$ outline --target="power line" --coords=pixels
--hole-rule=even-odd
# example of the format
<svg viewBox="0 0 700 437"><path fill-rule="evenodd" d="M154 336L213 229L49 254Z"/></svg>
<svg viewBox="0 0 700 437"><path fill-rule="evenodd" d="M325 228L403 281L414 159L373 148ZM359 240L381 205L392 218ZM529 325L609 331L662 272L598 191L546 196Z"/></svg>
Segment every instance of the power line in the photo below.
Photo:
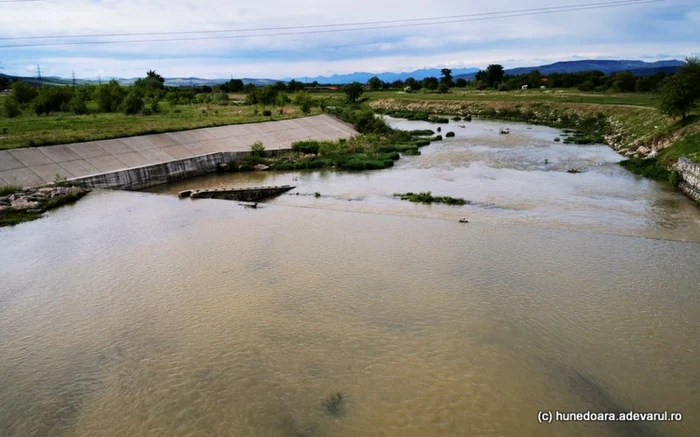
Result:
<svg viewBox="0 0 700 437"><path fill-rule="evenodd" d="M35 2L42 2L46 0L0 0L0 3L16 3Z"/></svg>
<svg viewBox="0 0 700 437"><path fill-rule="evenodd" d="M626 0L613 2L552 8L546 9L542 8L535 10L510 11L497 13L475 14L480 16L471 18L453 18L461 16L452 16L447 18L417 19L411 20L434 20L429 22L415 22L407 23L403 20L387 21L401 24L321 30L286 32L246 35L203 36L199 37L150 39L94 41L75 41L21 44L9 45L0 45L1 48L37 47L75 45L138 43L209 40L220 39L234 39L317 34L398 28L416 26L426 26L455 23L479 21L565 12L602 9L616 7L665 2L667 0ZM286 29L284 28L263 28L259 29L248 29L221 31L205 31L152 33L154 35L233 32L243 32L264 31L274 29ZM14 39L34 39L39 38L48 39L89 37L87 35L75 35L71 36L15 37L0 38L5 40ZM139 36L143 34L111 34L95 35L91 37L116 36ZM323 27L336 26L348 26L352 24L338 24L334 25L300 26L295 28Z"/></svg>
<svg viewBox="0 0 700 437"><path fill-rule="evenodd" d="M524 9L470 14L443 16L424 18L403 19L346 23L294 26L216 30L179 31L163 32L143 32L121 33L93 34L52 35L14 37L0 37L0 40L54 39L63 38L88 38L111 37L140 36L175 35L228 33L239 32L253 32L291 30L322 28L379 25L390 24L468 18L481 17L518 13L545 12L557 12L561 10L565 11L571 8L580 8L607 7L631 5L640 3L640 0L617 0L612 1L575 5L570 5ZM647 1L641 0L642 4Z"/></svg>

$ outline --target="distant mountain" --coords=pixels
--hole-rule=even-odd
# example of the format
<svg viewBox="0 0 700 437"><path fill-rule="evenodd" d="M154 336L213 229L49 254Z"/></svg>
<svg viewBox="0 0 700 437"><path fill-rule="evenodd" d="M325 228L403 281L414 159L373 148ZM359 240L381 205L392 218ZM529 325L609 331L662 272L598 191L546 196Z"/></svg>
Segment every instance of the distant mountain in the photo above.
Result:
<svg viewBox="0 0 700 437"><path fill-rule="evenodd" d="M674 60L669 60L653 62L652 63L636 60L582 60L578 61L571 61L557 62L552 64L537 66L506 69L505 73L511 75L519 75L526 74L532 71L537 70L544 75L556 73L572 73L588 71L602 71L605 75L624 71L630 71L638 76L651 75L655 74L660 71L668 73L673 73L680 66L684 65L684 61ZM457 75L455 78L474 79L475 73Z"/></svg>
<svg viewBox="0 0 700 437"><path fill-rule="evenodd" d="M390 72L378 73L360 72L356 72L348 74L337 74L330 76L302 77L294 77L296 81L311 83L315 81L322 84L344 84L354 82L366 83L371 78L376 76L381 80L385 82L392 82L396 80L404 80L411 77L417 80L421 80L427 77L441 77L441 69L420 69L410 72L402 72L398 73ZM456 68L452 70L453 76L479 72L477 68ZM293 78L286 78L282 81L288 81Z"/></svg>
<svg viewBox="0 0 700 437"><path fill-rule="evenodd" d="M165 85L177 87L180 86L211 86L223 84L230 79L206 79L194 77L188 77L186 78L165 78ZM41 81L35 77L22 77L0 74L0 76L6 77L11 80L15 80L19 79L27 83L34 85L72 85L72 78L50 77L42 77ZM117 80L121 85L132 85L138 78L101 77L103 78L90 77L92 78L84 78L80 79L76 78L75 83L79 85L105 83L113 79ZM244 84L252 83L257 86L261 86L273 84L278 81L271 79L242 78Z"/></svg>

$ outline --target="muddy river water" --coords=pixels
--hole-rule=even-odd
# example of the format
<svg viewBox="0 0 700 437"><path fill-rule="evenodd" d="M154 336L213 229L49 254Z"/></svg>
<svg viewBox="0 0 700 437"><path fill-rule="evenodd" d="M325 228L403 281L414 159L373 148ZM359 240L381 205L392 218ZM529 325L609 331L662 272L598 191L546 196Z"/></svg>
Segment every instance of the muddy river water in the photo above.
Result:
<svg viewBox="0 0 700 437"><path fill-rule="evenodd" d="M700 427L700 209L669 186L635 177L615 164L622 158L606 146L575 146L553 142L561 131L522 124L477 121L440 125L457 136L422 148L422 156L404 157L391 169L356 174L328 171L213 175L143 192L94 192L77 204L54 211L41 220L0 230L0 436L698 436ZM184 188L285 184L298 187L254 210L221 200L178 200L173 194ZM682 421L597 422L593 421L538 423L538 412L678 412ZM397 200L393 192L422 191L465 198L472 203L465 206L420 205ZM428 127L428 123L391 121L408 130ZM510 127L511 135L498 135L499 127Z"/></svg>

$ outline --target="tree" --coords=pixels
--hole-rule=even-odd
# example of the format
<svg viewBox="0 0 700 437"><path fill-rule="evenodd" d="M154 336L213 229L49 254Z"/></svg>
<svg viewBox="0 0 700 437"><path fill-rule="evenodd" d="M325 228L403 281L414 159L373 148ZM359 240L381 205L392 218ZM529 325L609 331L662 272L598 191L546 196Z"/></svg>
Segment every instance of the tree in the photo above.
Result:
<svg viewBox="0 0 700 437"><path fill-rule="evenodd" d="M142 78L135 81L134 86L145 90L151 92L164 89L164 85L165 79L154 71L149 69L145 78Z"/></svg>
<svg viewBox="0 0 700 437"><path fill-rule="evenodd" d="M369 86L371 90L376 91L382 88L383 84L383 80L382 82L377 76L373 76L375 77L370 78L367 83Z"/></svg>
<svg viewBox="0 0 700 437"><path fill-rule="evenodd" d="M467 86L467 82L466 79L462 78L458 78L455 82L455 86L459 88L463 88Z"/></svg>
<svg viewBox="0 0 700 437"><path fill-rule="evenodd" d="M18 116L21 114L21 110L19 104L14 96L9 96L4 98L2 102L4 116L8 118L13 118Z"/></svg>
<svg viewBox="0 0 700 437"><path fill-rule="evenodd" d="M686 59L686 65L679 68L675 75L668 78L664 81L662 98L661 103L661 110L667 114L674 117L679 117L684 121L692 109L696 107L700 97L700 58L696 57L691 57Z"/></svg>
<svg viewBox="0 0 700 437"><path fill-rule="evenodd" d="M447 84L448 83L443 82L439 84L438 89L438 93L442 93L441 94L450 92L449 91L449 88Z"/></svg>
<svg viewBox="0 0 700 437"><path fill-rule="evenodd" d="M143 97L141 93L138 89L132 89L129 93L124 99L121 106L122 111L127 115L133 115L138 114L142 110L144 106L144 102Z"/></svg>
<svg viewBox="0 0 700 437"><path fill-rule="evenodd" d="M308 92L304 91L297 94L295 98L295 103L300 107L301 111L305 114L309 114L313 106L313 99Z"/></svg>
<svg viewBox="0 0 700 437"><path fill-rule="evenodd" d="M487 67L486 72L486 82L489 87L495 87L502 82L505 74L503 66L498 64L492 64Z"/></svg>
<svg viewBox="0 0 700 437"><path fill-rule="evenodd" d="M634 92L637 79L631 72L627 71L621 71L623 72L616 73L614 79L613 84L613 88L618 91L623 92Z"/></svg>
<svg viewBox="0 0 700 437"><path fill-rule="evenodd" d="M443 68L441 71L442 78L441 78L440 82L446 84L448 87L453 85L453 78L452 74L451 69L447 68Z"/></svg>
<svg viewBox="0 0 700 437"><path fill-rule="evenodd" d="M126 92L119 84L116 80L112 79L109 83L98 86L95 90L95 99L101 112L113 112L118 110L122 103Z"/></svg>
<svg viewBox="0 0 700 437"><path fill-rule="evenodd" d="M222 85L222 89L227 92L236 93L234 92L239 92L243 91L244 85L243 81L239 79L232 79Z"/></svg>
<svg viewBox="0 0 700 437"><path fill-rule="evenodd" d="M427 77L423 79L422 83L422 87L429 90L434 90L438 88L439 82L437 78L433 77Z"/></svg>
<svg viewBox="0 0 700 437"><path fill-rule="evenodd" d="M354 103L360 98L363 93L363 85L357 82L352 83L348 84L343 87L343 91L346 95L349 103Z"/></svg>
<svg viewBox="0 0 700 437"><path fill-rule="evenodd" d="M12 85L12 95L19 104L29 103L36 98L38 94L37 90L32 87L26 83L17 79Z"/></svg>
<svg viewBox="0 0 700 437"><path fill-rule="evenodd" d="M405 85L410 87L413 90L419 90L422 88L422 84L411 76L404 81Z"/></svg>

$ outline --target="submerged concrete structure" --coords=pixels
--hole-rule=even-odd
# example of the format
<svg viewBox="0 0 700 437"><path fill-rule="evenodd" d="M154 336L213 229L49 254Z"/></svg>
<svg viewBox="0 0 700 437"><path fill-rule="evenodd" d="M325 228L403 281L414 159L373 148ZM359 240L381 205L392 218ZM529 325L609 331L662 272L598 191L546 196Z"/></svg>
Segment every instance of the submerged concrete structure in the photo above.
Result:
<svg viewBox="0 0 700 437"><path fill-rule="evenodd" d="M34 148L0 150L0 185L38 186L54 181L56 175L81 182L88 186L106 188L139 189L165 182L194 176L215 170L218 163L234 161L242 153L248 152L255 141L262 141L267 151L271 152L289 150L293 141L309 139L316 140L334 140L351 137L357 133L351 126L329 115L320 115L306 118L206 128L185 131Z"/></svg>

